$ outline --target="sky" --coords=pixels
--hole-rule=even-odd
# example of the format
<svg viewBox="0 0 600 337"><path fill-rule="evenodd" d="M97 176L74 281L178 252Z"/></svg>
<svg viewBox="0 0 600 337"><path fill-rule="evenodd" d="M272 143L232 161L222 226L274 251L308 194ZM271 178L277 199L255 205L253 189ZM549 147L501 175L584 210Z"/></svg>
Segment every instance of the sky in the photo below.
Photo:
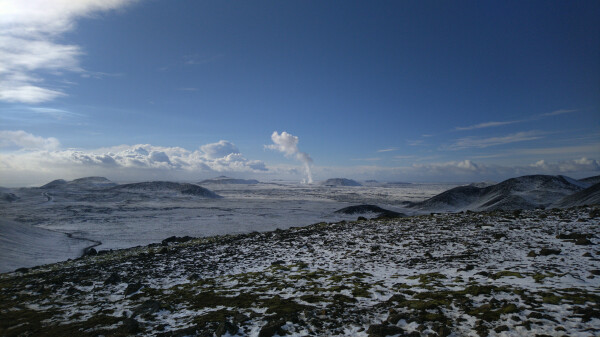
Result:
<svg viewBox="0 0 600 337"><path fill-rule="evenodd" d="M308 1L76 0L0 0L0 186L33 186L55 179L100 175L116 181L164 180L195 181L220 175L313 182L333 177L415 182L444 182L497 181L524 174L561 174L579 178L600 174L600 24L600 1Z"/></svg>

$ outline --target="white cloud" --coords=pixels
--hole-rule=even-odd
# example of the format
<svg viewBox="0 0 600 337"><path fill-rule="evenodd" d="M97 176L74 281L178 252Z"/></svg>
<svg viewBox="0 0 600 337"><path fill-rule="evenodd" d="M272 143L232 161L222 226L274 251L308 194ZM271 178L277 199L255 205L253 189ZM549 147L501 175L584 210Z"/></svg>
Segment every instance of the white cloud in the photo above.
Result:
<svg viewBox="0 0 600 337"><path fill-rule="evenodd" d="M13 147L30 150L33 149L52 150L57 149L60 145L59 141L54 137L45 138L31 134L21 130L17 131L12 131L2 130L0 133L0 148L13 148Z"/></svg>
<svg viewBox="0 0 600 337"><path fill-rule="evenodd" d="M239 150L233 143L223 140L218 141L220 142L208 144L201 146L201 150L204 152L207 157L212 159L215 158L220 158L225 157L231 154L239 154Z"/></svg>
<svg viewBox="0 0 600 337"><path fill-rule="evenodd" d="M462 138L455 141L454 143L447 146L447 149L454 150L459 150L471 148L484 148L492 146L502 145L512 143L534 140L542 138L541 133L536 131L529 131L527 132L520 132L499 137L480 138L470 137Z"/></svg>
<svg viewBox="0 0 600 337"><path fill-rule="evenodd" d="M96 175L110 176L117 180L168 179L198 179L199 175L208 175L218 173L239 175L267 173L269 170L263 161L246 159L232 143L225 141L201 146L199 150L192 151L178 147L163 147L147 144L123 145L93 150L61 149L57 139L40 137L21 131L0 131L0 147L5 149L0 156L0 169L3 173L0 177L0 184L4 185L23 180L42 182L47 178L75 178L83 176Z"/></svg>
<svg viewBox="0 0 600 337"><path fill-rule="evenodd" d="M386 149L382 149L375 151L378 153L389 152L398 150L395 148L388 148Z"/></svg>
<svg viewBox="0 0 600 337"><path fill-rule="evenodd" d="M78 45L66 44L59 40L62 34L73 29L78 18L91 15L95 13L120 8L134 0L24 0L1 0L0 5L0 79L0 100L9 102L38 103L52 100L66 94L60 90L45 85L41 73L59 75L64 71L79 72L84 72L79 63L79 57L84 53Z"/></svg>

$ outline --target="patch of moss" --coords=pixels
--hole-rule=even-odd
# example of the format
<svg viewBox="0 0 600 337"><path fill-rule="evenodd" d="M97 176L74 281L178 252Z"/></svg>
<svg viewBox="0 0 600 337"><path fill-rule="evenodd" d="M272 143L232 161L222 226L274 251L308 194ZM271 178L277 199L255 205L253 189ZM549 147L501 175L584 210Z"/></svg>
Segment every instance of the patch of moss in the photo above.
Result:
<svg viewBox="0 0 600 337"><path fill-rule="evenodd" d="M448 278L446 276L438 272L432 272L434 273L429 273L417 275L415 275L407 277L407 279L418 279L421 284L428 284L437 280L444 279Z"/></svg>
<svg viewBox="0 0 600 337"><path fill-rule="evenodd" d="M503 277L508 277L525 278L518 272L504 270L506 271L501 271L491 275L490 277L495 280L500 278Z"/></svg>

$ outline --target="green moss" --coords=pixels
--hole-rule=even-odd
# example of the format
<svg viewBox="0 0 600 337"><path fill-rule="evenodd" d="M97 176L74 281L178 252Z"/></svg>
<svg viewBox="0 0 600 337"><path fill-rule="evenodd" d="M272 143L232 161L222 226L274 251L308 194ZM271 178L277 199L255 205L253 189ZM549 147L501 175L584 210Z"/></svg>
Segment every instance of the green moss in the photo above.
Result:
<svg viewBox="0 0 600 337"><path fill-rule="evenodd" d="M491 278L495 280L502 277L508 277L525 278L518 272L504 270L506 271L501 271L496 273L491 276Z"/></svg>
<svg viewBox="0 0 600 337"><path fill-rule="evenodd" d="M442 279L446 279L446 276L438 272L433 272L435 273L429 273L417 275L415 275L407 277L407 279L418 279L420 283L424 284L428 284L434 281Z"/></svg>
<svg viewBox="0 0 600 337"><path fill-rule="evenodd" d="M543 303L552 304L559 304L561 301L561 297L554 295L547 295L542 298Z"/></svg>

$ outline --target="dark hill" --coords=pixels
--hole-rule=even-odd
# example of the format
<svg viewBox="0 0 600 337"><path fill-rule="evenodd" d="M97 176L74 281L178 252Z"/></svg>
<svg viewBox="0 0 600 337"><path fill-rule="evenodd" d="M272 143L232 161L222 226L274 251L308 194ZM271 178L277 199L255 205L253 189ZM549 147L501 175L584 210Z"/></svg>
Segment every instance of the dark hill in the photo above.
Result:
<svg viewBox="0 0 600 337"><path fill-rule="evenodd" d="M40 188L45 189L55 188L58 187L63 186L67 184L67 181L66 181L62 179L56 179L40 187Z"/></svg>
<svg viewBox="0 0 600 337"><path fill-rule="evenodd" d="M150 192L173 191L181 193L181 194L197 196L209 198L220 198L222 197L207 189L197 185L188 183L182 183L162 181L156 181L152 182L145 182L126 184L114 186L111 190L124 191L146 191Z"/></svg>
<svg viewBox="0 0 600 337"><path fill-rule="evenodd" d="M43 189L68 188L73 188L96 189L105 188L110 187L118 185L117 184L104 177L86 177L82 178L79 178L68 182L62 179L58 179L44 185L39 188Z"/></svg>
<svg viewBox="0 0 600 337"><path fill-rule="evenodd" d="M571 195L567 196L553 205L554 207L565 208L576 206L591 205L596 204L600 204L600 183L596 183L590 187L583 190L575 193Z"/></svg>
<svg viewBox="0 0 600 337"><path fill-rule="evenodd" d="M600 183L600 175L596 175L598 176L586 177L588 178L579 179L580 182L588 183L593 185L594 184Z"/></svg>
<svg viewBox="0 0 600 337"><path fill-rule="evenodd" d="M350 179L342 178L332 178L327 180L321 183L323 184L321 185L333 187L344 186L362 186L361 184L356 181Z"/></svg>
<svg viewBox="0 0 600 337"><path fill-rule="evenodd" d="M220 176L215 178L204 180L198 183L199 184L239 184L248 185L259 184L259 181L254 179L240 179L232 178L224 176Z"/></svg>
<svg viewBox="0 0 600 337"><path fill-rule="evenodd" d="M506 180L497 184L485 187L479 187L470 185L457 187L444 192L420 203L416 203L413 207L424 210L439 211L484 210L490 210L501 209L505 210L516 209L532 209L540 207L546 207L566 197L583 189L584 188L573 179L561 176L537 175L529 175Z"/></svg>

